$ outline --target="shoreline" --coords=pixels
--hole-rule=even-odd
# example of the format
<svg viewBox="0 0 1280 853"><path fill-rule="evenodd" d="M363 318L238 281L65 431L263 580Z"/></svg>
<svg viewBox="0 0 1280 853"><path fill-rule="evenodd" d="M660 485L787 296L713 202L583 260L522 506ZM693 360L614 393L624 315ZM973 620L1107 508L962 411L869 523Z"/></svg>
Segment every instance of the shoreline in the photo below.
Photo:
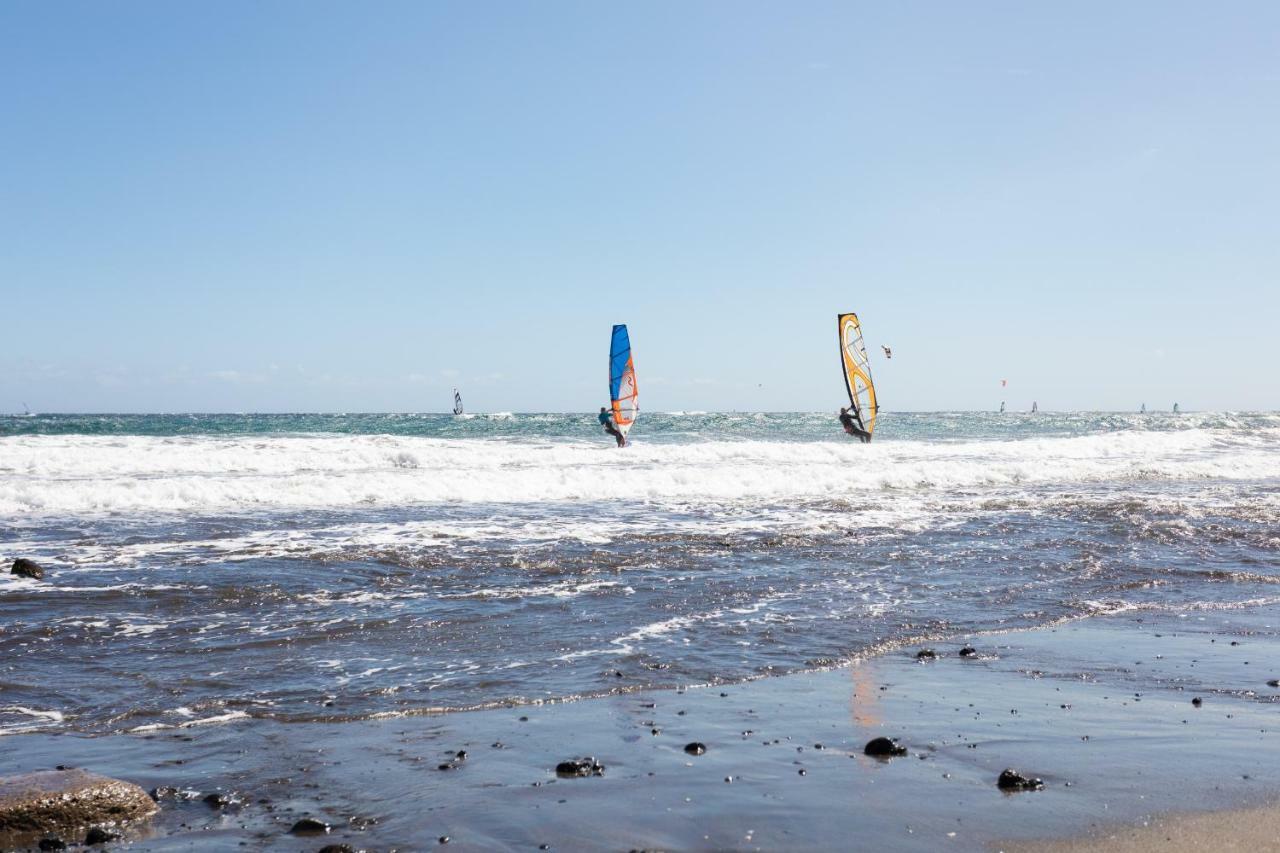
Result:
<svg viewBox="0 0 1280 853"><path fill-rule="evenodd" d="M571 702L343 723L231 720L221 725L114 735L30 733L0 737L0 764L17 773L68 764L156 788L193 792L164 798L160 815L132 835L138 850L284 849L304 851L342 843L364 850L423 849L448 836L450 849L732 849L1030 850L1059 838L1064 850L1118 849L1099 833L1120 834L1154 814L1243 808L1273 803L1280 788L1280 767L1268 759L1280 734L1270 730L1280 691L1265 684L1280 675L1262 664L1280 659L1280 607L1191 612L1182 616L1135 611L1024 631L973 635L976 656L959 657L965 637L931 643L939 658L919 662L913 645L832 669L698 688L630 692ZM1004 793L994 783L1006 766L1044 780L1044 790ZM887 761L862 755L862 745L876 736L898 737L910 754ZM555 764L590 755L604 765L604 776L557 778ZM332 825L327 835L300 838L287 831L304 814ZM231 805L215 810L200 799L213 791L229 796ZM703 755L684 752L694 741L706 745Z"/></svg>

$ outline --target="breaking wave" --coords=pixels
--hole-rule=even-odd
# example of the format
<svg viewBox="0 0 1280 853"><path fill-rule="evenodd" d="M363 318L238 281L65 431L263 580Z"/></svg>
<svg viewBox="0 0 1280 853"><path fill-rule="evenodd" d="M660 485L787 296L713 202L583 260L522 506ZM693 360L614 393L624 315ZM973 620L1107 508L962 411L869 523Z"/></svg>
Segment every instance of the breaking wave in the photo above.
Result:
<svg viewBox="0 0 1280 853"><path fill-rule="evenodd" d="M598 442L561 439L438 438L378 435L132 436L19 436L0 439L0 516L135 512L256 511L275 509L331 509L442 503L527 503L551 501L752 502L775 503L801 498L864 498L871 492L1159 480L1232 480L1280 476L1280 429L1205 429L1170 431L1129 430L1077 436L955 442L887 441L867 446L835 441L711 440L683 443L641 443L619 453Z"/></svg>

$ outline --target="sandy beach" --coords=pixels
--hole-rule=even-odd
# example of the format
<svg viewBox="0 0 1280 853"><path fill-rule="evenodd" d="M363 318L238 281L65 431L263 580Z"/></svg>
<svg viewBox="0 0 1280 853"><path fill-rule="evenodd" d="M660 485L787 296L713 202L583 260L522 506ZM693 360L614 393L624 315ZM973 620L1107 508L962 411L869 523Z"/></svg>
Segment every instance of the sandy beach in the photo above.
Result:
<svg viewBox="0 0 1280 853"><path fill-rule="evenodd" d="M1040 839L1033 842L1016 843L1001 847L1009 853L1040 851L1047 853L1084 853L1089 850L1104 853L1148 853L1153 850L1168 853L1196 853L1200 851L1220 851L1224 853L1238 853L1274 849L1280 833L1280 806L1197 814L1175 814L1158 816L1135 826L1114 827L1095 832L1083 837L1065 840Z"/></svg>
<svg viewBox="0 0 1280 853"><path fill-rule="evenodd" d="M1274 609L1155 616L1130 613L1032 631L941 639L928 645L938 657L919 660L920 646L905 646L842 668L731 685L631 693L578 702L369 721L291 724L257 720L99 737L32 733L0 739L0 762L17 772L71 764L163 790L161 815L134 833L134 850L317 850L330 843L368 850L416 850L447 843L450 849L633 849L1102 850L1197 849L1252 849L1275 826L1275 811L1252 811L1249 820L1170 813L1264 806L1280 791L1280 767L1274 762L1276 690L1266 685L1280 656ZM1043 780L1042 790L1001 792L995 782L1006 767ZM590 756L603 765L603 775L558 779L557 763ZM864 744L878 735L897 738L909 754L885 760L863 755ZM307 814L332 827L321 836L290 835L289 828ZM216 809L203 800L216 791L231 803ZM1130 690L1138 674L1160 689Z"/></svg>

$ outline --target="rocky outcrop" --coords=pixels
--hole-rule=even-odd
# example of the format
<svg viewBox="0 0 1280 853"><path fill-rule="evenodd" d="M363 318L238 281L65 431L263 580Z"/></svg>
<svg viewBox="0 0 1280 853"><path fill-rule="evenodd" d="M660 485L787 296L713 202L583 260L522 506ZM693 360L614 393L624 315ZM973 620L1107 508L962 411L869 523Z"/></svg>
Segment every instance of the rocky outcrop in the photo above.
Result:
<svg viewBox="0 0 1280 853"><path fill-rule="evenodd" d="M0 776L0 848L34 843L40 836L61 835L77 837L89 826L110 826L151 816L159 809L154 801L137 785L76 769L37 772L11 776Z"/></svg>
<svg viewBox="0 0 1280 853"><path fill-rule="evenodd" d="M9 574L39 580L44 578L44 572L41 566L33 561L25 558L19 558L14 561Z"/></svg>

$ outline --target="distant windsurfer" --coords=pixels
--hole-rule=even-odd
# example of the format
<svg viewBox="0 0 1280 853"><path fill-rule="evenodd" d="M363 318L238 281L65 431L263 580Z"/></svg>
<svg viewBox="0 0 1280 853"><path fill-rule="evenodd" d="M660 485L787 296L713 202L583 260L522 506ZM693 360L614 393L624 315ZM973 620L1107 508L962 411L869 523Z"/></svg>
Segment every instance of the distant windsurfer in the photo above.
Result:
<svg viewBox="0 0 1280 853"><path fill-rule="evenodd" d="M598 419L604 430L615 438L618 447L623 447L626 443L625 436L619 431L614 423L613 419L607 408L601 407Z"/></svg>
<svg viewBox="0 0 1280 853"><path fill-rule="evenodd" d="M869 443L871 439L871 434L867 431L861 428L847 407L840 408L839 420L847 434L858 437L862 443Z"/></svg>
<svg viewBox="0 0 1280 853"><path fill-rule="evenodd" d="M892 358L892 352L891 348L887 346L882 344L882 349L887 360Z"/></svg>

